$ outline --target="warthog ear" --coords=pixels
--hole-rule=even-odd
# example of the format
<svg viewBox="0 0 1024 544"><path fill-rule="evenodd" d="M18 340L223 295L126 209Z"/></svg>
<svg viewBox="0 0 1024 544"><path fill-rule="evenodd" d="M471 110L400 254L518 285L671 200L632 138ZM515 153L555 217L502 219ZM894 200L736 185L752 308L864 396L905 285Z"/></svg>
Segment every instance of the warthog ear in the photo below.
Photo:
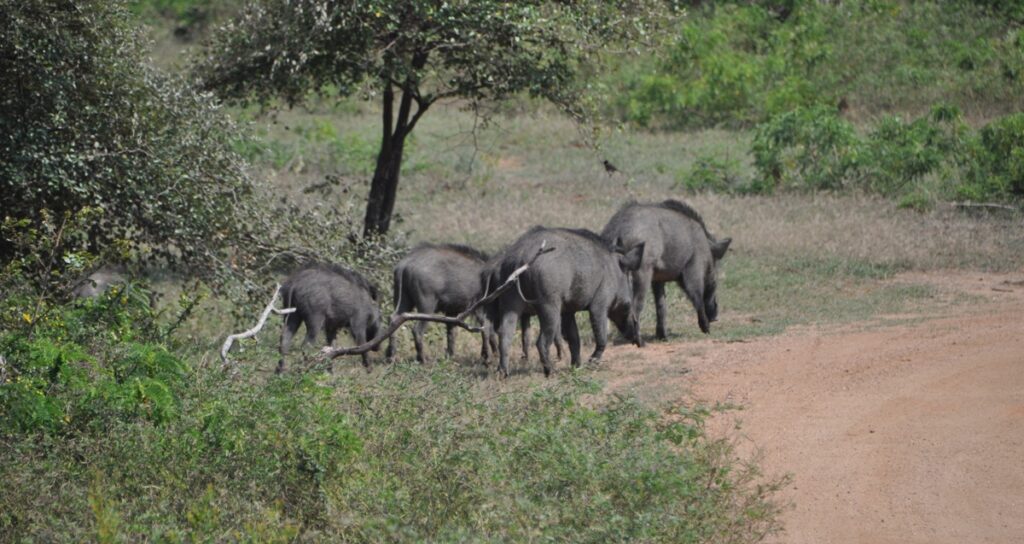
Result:
<svg viewBox="0 0 1024 544"><path fill-rule="evenodd" d="M645 242L639 244L625 253L619 252L617 254L620 266L624 271L635 271L640 267L642 260L645 246Z"/></svg>
<svg viewBox="0 0 1024 544"><path fill-rule="evenodd" d="M711 245L711 252L715 260L720 260L725 254L731 242L731 238L726 238L720 241L714 242Z"/></svg>

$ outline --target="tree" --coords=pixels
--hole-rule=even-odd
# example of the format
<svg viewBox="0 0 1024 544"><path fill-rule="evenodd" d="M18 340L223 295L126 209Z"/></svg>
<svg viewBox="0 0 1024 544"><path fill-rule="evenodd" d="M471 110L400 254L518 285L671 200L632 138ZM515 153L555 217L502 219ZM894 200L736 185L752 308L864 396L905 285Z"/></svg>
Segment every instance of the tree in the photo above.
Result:
<svg viewBox="0 0 1024 544"><path fill-rule="evenodd" d="M382 136L364 219L364 235L388 232L396 198L405 140L432 105L446 99L462 99L471 107L483 101L499 100L522 91L548 100L571 112L579 113L586 88L584 78L611 44L634 48L656 23L666 22L674 11L665 0L606 1L602 0L553 1L441 0L255 0L231 23L216 34L207 55L195 67L204 85L229 99L266 101L281 97L291 104L303 100L309 93L335 89L342 95L361 93L381 100Z"/></svg>
<svg viewBox="0 0 1024 544"><path fill-rule="evenodd" d="M165 264L186 264L197 274L212 267L211 252L232 247L231 239L241 223L236 215L237 205L251 190L251 184L232 145L237 137L231 121L219 112L212 98L194 92L185 82L147 67L137 25L124 0L0 0L0 117L0 211L7 226L40 230L52 215L58 219L88 209L87 248L95 253L113 247L140 259L156 259ZM33 246L15 243L7 229L0 239L0 266L32 253ZM60 262L60 247L53 250Z"/></svg>

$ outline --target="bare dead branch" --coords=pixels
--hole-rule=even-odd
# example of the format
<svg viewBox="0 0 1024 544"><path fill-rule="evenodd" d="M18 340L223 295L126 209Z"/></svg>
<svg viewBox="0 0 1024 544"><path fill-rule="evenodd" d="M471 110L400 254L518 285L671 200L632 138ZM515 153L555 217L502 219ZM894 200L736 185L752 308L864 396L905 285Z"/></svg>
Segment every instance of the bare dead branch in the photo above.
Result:
<svg viewBox="0 0 1024 544"><path fill-rule="evenodd" d="M325 347L317 357L321 361L348 355L357 355L369 352L389 338L407 321L425 321L449 324L457 326L472 332L480 332L483 328L467 324L465 320L476 312L480 307L493 301L517 284L518 278L529 269L541 255L554 251L554 247L547 247L545 239L541 244L537 251L529 262L516 269L500 286L471 305L455 317L450 317L437 314L409 313L395 314L391 316L389 326L374 338L360 345L346 348Z"/></svg>
<svg viewBox="0 0 1024 544"><path fill-rule="evenodd" d="M6 358L2 355L0 355L0 385L1 385L7 382L7 378L8 372Z"/></svg>
<svg viewBox="0 0 1024 544"><path fill-rule="evenodd" d="M226 366L229 362L228 355L230 349L235 340L243 339L253 337L262 329L271 313L279 315L289 314L295 312L295 308L280 309L275 307L277 300L280 295L281 285L277 283L273 296L261 314L260 319L254 327L244 332L230 335L227 337L221 349L221 353L222 364Z"/></svg>

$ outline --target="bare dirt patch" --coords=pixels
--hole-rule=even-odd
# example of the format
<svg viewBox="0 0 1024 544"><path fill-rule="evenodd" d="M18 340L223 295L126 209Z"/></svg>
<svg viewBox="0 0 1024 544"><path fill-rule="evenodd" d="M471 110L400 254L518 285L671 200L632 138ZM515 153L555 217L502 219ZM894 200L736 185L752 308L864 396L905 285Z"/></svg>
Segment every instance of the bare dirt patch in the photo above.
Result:
<svg viewBox="0 0 1024 544"><path fill-rule="evenodd" d="M884 319L829 329L805 328L774 337L736 343L708 340L686 343L652 343L641 352L617 345L601 372L613 390L643 391L662 400L684 397L688 391L709 402L726 401L743 405L743 411L727 413L713 422L714 432L735 432L733 424L738 418L746 456L757 448L767 474L791 473L794 479L783 497L794 504L785 516L786 531L778 542L934 543L939 542L1020 542L1024 534L1024 282L1024 272L1004 275L956 272L903 275L889 281L927 283L948 297L968 301L936 316L918 316L913 322L894 325Z"/></svg>

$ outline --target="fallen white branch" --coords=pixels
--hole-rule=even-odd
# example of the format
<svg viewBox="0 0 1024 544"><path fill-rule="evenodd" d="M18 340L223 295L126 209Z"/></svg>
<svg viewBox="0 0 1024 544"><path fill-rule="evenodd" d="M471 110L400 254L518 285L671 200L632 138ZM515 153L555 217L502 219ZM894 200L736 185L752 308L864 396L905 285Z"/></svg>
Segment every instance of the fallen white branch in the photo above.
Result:
<svg viewBox="0 0 1024 544"><path fill-rule="evenodd" d="M547 247L545 239L530 261L516 269L499 287L471 305L455 317L450 317L437 314L409 313L393 314L390 320L389 326L374 338L360 345L346 348L325 347L316 358L321 361L349 355L357 355L369 352L381 344L390 337L407 321L425 321L449 324L457 326L472 332L480 332L483 328L470 325L464 321L480 307L491 302L516 285L519 276L528 270L541 255L554 251L555 248Z"/></svg>
<svg viewBox="0 0 1024 544"><path fill-rule="evenodd" d="M241 333L229 335L226 339L221 349L220 353L223 365L229 364L228 353L235 340L239 340L255 336L262 329L271 313L279 315L289 314L295 312L296 308L279 309L275 307L277 300L280 295L281 285L277 284L273 295L270 301L264 309L257 324L252 328Z"/></svg>

